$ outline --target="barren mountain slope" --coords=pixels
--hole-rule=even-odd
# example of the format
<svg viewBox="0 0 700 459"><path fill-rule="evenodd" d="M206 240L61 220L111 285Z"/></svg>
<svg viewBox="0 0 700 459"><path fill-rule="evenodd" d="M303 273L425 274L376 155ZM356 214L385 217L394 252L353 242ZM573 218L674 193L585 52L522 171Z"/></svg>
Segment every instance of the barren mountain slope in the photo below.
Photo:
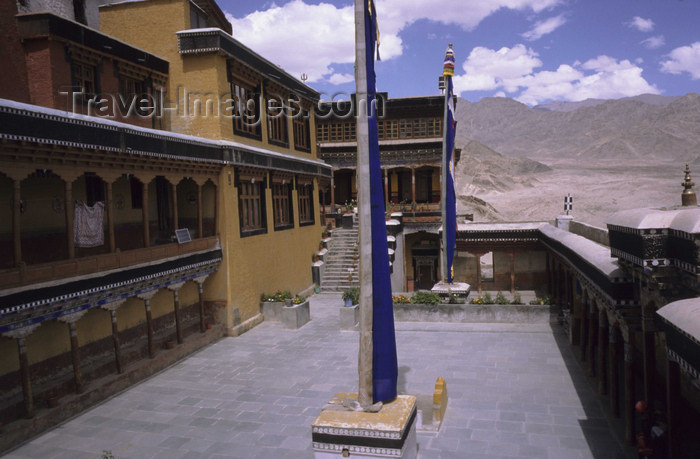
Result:
<svg viewBox="0 0 700 459"><path fill-rule="evenodd" d="M643 96L558 112L532 109L511 99L493 98L474 103L462 101L457 105L457 146L463 148L462 157L456 169L457 192L462 198L459 202L461 212L473 212L476 221L505 220L550 220L563 211L563 198L568 192L574 196L574 215L577 219L602 226L607 217L618 210L640 207L679 205L684 163L689 162L696 178L700 176L700 95L688 94L663 105L668 100L652 98L651 103L645 103Z"/></svg>

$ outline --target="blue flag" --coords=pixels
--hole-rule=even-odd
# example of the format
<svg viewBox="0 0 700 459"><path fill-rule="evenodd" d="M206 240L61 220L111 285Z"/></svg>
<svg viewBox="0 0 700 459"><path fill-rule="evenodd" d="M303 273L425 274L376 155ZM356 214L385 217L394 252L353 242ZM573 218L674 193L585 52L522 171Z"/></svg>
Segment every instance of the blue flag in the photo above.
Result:
<svg viewBox="0 0 700 459"><path fill-rule="evenodd" d="M378 30L376 12L372 0L366 0L365 9L365 29L368 119L371 223L373 310L373 367L372 380L374 401L388 402L396 398L398 370L393 312L390 272L381 168L377 126L376 95L376 82L374 64Z"/></svg>
<svg viewBox="0 0 700 459"><path fill-rule="evenodd" d="M457 230L456 211L456 196L454 180L454 145L456 121L455 122L453 87L451 76L445 76L447 86L446 95L447 107L445 125L445 149L447 169L446 173L445 220L443 223L443 230L446 234L446 247L445 245L447 265L446 270L448 283L452 283L454 279L453 261L456 248L456 234Z"/></svg>

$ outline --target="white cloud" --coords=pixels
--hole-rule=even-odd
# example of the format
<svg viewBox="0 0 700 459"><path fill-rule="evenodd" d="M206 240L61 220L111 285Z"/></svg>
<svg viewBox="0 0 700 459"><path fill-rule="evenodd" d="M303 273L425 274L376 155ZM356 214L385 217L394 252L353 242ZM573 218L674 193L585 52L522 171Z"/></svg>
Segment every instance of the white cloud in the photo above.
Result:
<svg viewBox="0 0 700 459"><path fill-rule="evenodd" d="M330 63L347 63L354 62L354 24L352 7L337 8L330 4L308 5L301 0L294 0L282 6L275 5L264 11L257 11L239 19L227 13L227 18L232 24L234 37L267 59L283 68L292 75L297 77L304 73L308 75L308 82L314 82L335 77Z"/></svg>
<svg viewBox="0 0 700 459"><path fill-rule="evenodd" d="M578 60L571 65L563 64L553 71L547 70L534 71L543 65L537 53L521 44L508 48L496 50L480 47L474 48L462 66L464 74L454 76L455 91L460 93L467 90L499 91L495 94L507 93L521 102L533 105L549 100L560 100L577 101L589 98L618 98L647 93L657 94L661 92L642 77L642 68L628 60L617 60L604 54L581 64Z"/></svg>
<svg viewBox="0 0 700 459"><path fill-rule="evenodd" d="M337 85L354 81L354 76L350 74L345 74L333 73L328 80L331 84L333 84Z"/></svg>
<svg viewBox="0 0 700 459"><path fill-rule="evenodd" d="M268 9L255 12L241 18L226 14L233 27L233 37L293 75L308 74L308 82L329 81L343 81L342 75L336 75L332 69L332 64L354 63L354 14L352 6L338 7L328 3L308 4L301 0L293 0L281 6L273 3ZM485 18L502 8L539 13L558 5L563 0L472 0L468 2L455 2L451 0L384 0L376 3L379 18L380 40L380 54L383 61L400 56L403 50L400 32L418 20L425 19L458 26L466 30L474 28Z"/></svg>
<svg viewBox="0 0 700 459"><path fill-rule="evenodd" d="M522 34L523 38L529 41L534 41L539 39L543 36L552 32L561 26L566 23L566 19L563 14L561 15L552 17L536 22L532 29Z"/></svg>
<svg viewBox="0 0 700 459"><path fill-rule="evenodd" d="M661 70L664 72L674 74L679 74L683 72L688 72L693 80L700 79L700 41L687 46L679 47L671 51L668 55L669 59L661 63Z"/></svg>
<svg viewBox="0 0 700 459"><path fill-rule="evenodd" d="M520 43L512 48L504 47L498 50L494 50L483 47L475 47L471 52L463 65L464 75L456 75L453 79L455 91L459 92L471 90L491 90L503 87L506 91L511 92L517 89L517 81L524 76L532 73L533 69L542 65L537 54Z"/></svg>
<svg viewBox="0 0 700 459"><path fill-rule="evenodd" d="M663 35L659 35L657 36L653 36L646 39L640 42L647 48L650 49L657 49L661 47L665 44L665 39Z"/></svg>
<svg viewBox="0 0 700 459"><path fill-rule="evenodd" d="M632 20L626 23L628 27L636 29L642 32L651 32L654 28L655 25L652 19L645 19L638 16L635 16Z"/></svg>

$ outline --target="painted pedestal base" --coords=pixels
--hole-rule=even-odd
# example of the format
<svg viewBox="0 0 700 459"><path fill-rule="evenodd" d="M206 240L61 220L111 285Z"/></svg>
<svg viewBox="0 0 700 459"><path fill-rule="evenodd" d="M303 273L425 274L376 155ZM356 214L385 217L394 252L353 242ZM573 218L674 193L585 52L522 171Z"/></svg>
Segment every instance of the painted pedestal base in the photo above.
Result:
<svg viewBox="0 0 700 459"><path fill-rule="evenodd" d="M349 331L354 331L358 329L359 313L359 305L355 305L353 306L344 306L339 309L340 330Z"/></svg>
<svg viewBox="0 0 700 459"><path fill-rule="evenodd" d="M357 398L357 393L339 393L334 396L328 404L317 417L312 425L312 440L315 459L327 459L344 457L359 458L390 458L417 459L416 421L417 413L416 397L408 395L399 395L396 400L384 405L378 413L371 413L342 410L342 401L346 398Z"/></svg>

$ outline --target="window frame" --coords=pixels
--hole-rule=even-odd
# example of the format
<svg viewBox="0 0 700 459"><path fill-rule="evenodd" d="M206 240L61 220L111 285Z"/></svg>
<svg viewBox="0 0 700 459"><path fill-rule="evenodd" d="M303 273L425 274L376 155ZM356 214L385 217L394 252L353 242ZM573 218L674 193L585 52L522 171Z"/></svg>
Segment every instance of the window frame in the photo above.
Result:
<svg viewBox="0 0 700 459"><path fill-rule="evenodd" d="M235 79L230 83L232 96L233 110L232 122L234 135L237 135L257 140L262 140L262 135L260 109L260 102L259 91L254 87L241 81ZM255 121L252 123L246 122L251 118ZM250 106L251 101L253 105L252 110Z"/></svg>
<svg viewBox="0 0 700 459"><path fill-rule="evenodd" d="M313 182L302 181L301 184L297 178L297 196L299 215L299 227L314 225L315 223L315 214L313 194L314 188ZM308 220L303 220L303 209L308 208Z"/></svg>
<svg viewBox="0 0 700 459"><path fill-rule="evenodd" d="M240 179L237 172L236 186L238 195L238 205L240 238L248 237L267 233L267 226L266 203L265 197L266 193L266 180L253 178L251 179ZM249 214L253 214L253 219L257 210L257 218L259 221L259 225L250 224Z"/></svg>
<svg viewBox="0 0 700 459"><path fill-rule="evenodd" d="M294 228L294 221L292 201L292 183L288 180L277 181L273 179L272 186L273 218L274 231L279 231Z"/></svg>
<svg viewBox="0 0 700 459"><path fill-rule="evenodd" d="M273 97L267 99L266 103L267 137L268 144L289 148L289 134L287 110L281 98Z"/></svg>

